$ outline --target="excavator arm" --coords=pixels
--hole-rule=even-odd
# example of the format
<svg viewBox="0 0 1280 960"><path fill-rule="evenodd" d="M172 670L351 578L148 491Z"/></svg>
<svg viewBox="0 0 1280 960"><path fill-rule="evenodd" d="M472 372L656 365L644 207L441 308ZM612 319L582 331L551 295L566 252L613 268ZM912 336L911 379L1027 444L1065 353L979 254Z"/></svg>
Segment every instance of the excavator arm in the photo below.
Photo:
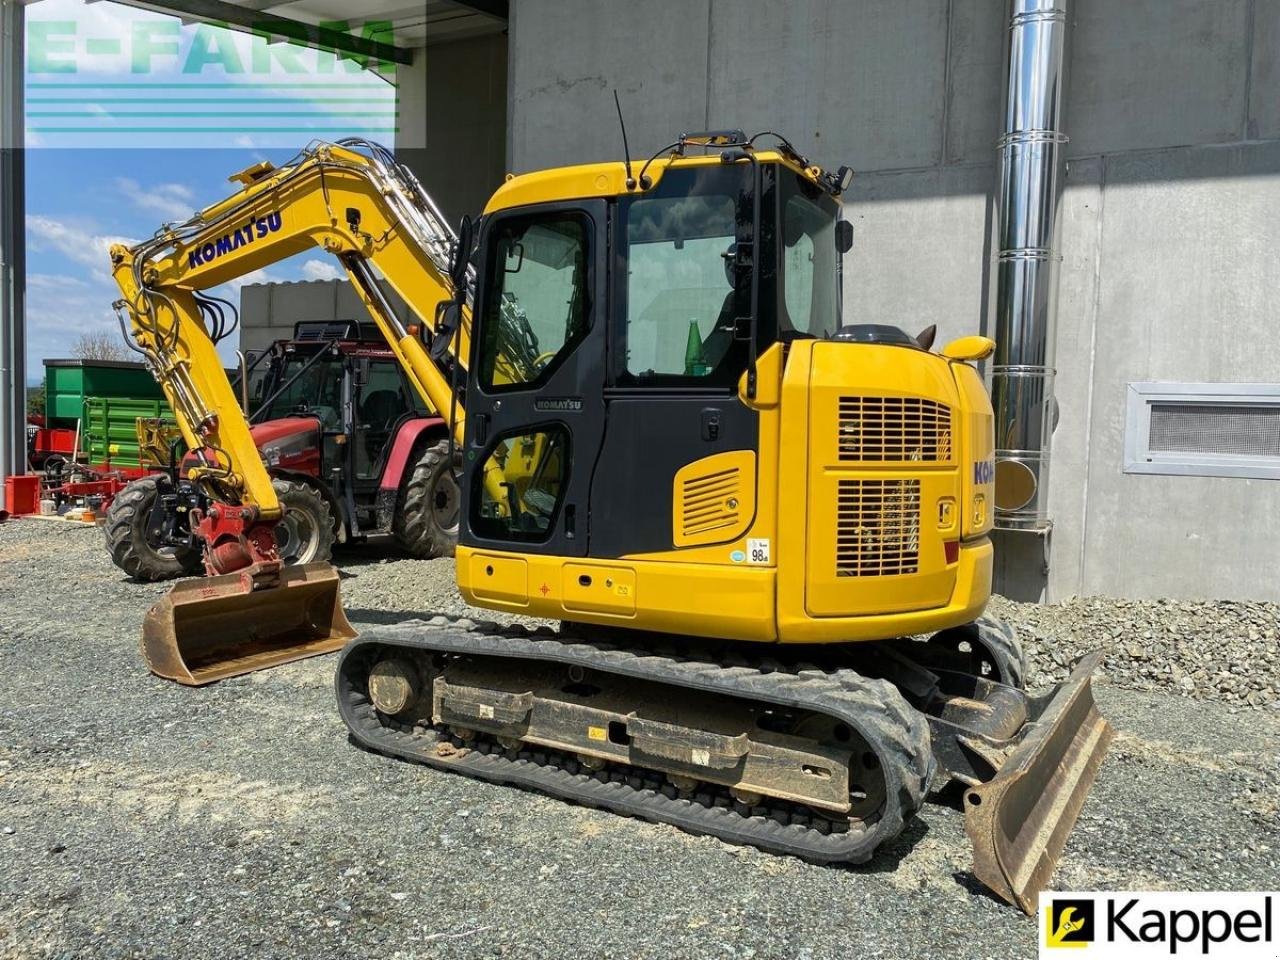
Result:
<svg viewBox="0 0 1280 960"><path fill-rule="evenodd" d="M181 225L167 226L152 239L130 248L119 245L112 249L113 272L124 298L117 304L127 312L129 339L140 349L171 402L186 442L202 459L192 478L209 486L219 499L253 508L263 521L279 517L279 507L233 390L218 358L202 291L245 276L315 247L337 258L420 396L436 410L452 415L455 434L461 437L462 413L452 402L448 364L433 360L421 332L435 333L438 306L454 296L447 268L457 238L417 180L378 146L350 140L346 145L314 144L284 169L261 163L235 176L245 187ZM379 273L417 316L411 323L397 316L375 279ZM466 355L465 322L459 352Z"/></svg>
<svg viewBox="0 0 1280 960"><path fill-rule="evenodd" d="M116 305L127 342L141 355L166 394L186 442L198 462L187 474L207 495L211 506L192 515L192 528L202 540L208 580L178 586L148 614L142 649L155 673L197 684L335 648L352 635L337 600L337 575L326 563L283 569L275 547L274 529L282 510L215 345L228 330L220 303L203 292L307 250L320 249L337 258L421 398L448 420L456 439L462 436L464 414L455 396L454 367L467 353L470 319L449 272L458 239L416 178L383 147L360 139L337 144L313 143L284 168L262 163L231 177L243 188L182 224L166 225L152 239L131 247L112 247L113 273L123 295ZM403 299L414 316L399 317L378 281L382 280ZM455 304L456 328L444 320L447 304ZM506 362L524 363L517 350Z"/></svg>

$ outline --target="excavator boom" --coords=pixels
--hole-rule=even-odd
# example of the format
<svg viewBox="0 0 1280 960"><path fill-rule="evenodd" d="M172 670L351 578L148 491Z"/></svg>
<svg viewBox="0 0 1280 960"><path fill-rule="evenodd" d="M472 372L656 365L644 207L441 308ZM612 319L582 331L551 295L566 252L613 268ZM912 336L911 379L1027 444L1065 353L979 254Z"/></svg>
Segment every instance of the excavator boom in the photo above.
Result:
<svg viewBox="0 0 1280 960"><path fill-rule="evenodd" d="M283 512L217 350L217 341L229 331L222 302L202 292L315 247L338 259L422 401L448 419L455 436L461 436L463 412L455 397L454 355L465 356L469 318L455 291L466 286L466 273L449 274L459 240L416 178L381 146L354 138L337 144L313 143L282 169L261 163L232 177L243 188L182 224L168 225L143 244L112 247L113 273L123 295L116 305L125 339L142 357L168 397L186 445L197 461L187 472L212 503L191 521L203 544L206 579L179 584L146 615L142 652L153 673L193 686L337 649L355 635L340 608L338 573L325 562L285 568L277 554L274 529ZM413 312L412 318L398 316L379 280L394 290ZM451 302L455 309L448 315L438 308Z"/></svg>

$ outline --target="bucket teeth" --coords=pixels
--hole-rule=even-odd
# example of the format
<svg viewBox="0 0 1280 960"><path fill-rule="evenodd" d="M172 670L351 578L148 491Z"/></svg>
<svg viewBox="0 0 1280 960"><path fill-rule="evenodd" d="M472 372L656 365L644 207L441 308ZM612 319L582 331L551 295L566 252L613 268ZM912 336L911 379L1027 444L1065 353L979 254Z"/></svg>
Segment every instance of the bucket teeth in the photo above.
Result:
<svg viewBox="0 0 1280 960"><path fill-rule="evenodd" d="M253 570L178 583L147 612L141 644L144 659L153 673L185 685L197 686L337 650L356 635L346 617L339 600L339 578L336 569L324 562L284 568L263 578L255 577Z"/></svg>
<svg viewBox="0 0 1280 960"><path fill-rule="evenodd" d="M1091 687L1092 676L1104 654L1096 652L1081 658L1068 680L1042 702L1044 708L1031 718L1031 727L991 780L965 789L966 828L973 845L975 877L1008 902L1030 914L1035 911L1038 894L1048 884L1113 736L1112 728L1097 710Z"/></svg>

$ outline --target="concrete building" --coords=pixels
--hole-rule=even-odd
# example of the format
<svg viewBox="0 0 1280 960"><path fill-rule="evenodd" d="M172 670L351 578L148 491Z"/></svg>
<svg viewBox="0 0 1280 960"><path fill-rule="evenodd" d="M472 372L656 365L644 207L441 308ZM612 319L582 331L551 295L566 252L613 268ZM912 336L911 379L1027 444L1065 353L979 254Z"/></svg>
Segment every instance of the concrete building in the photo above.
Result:
<svg viewBox="0 0 1280 960"><path fill-rule="evenodd" d="M1280 2L1270 0L1070 0L1063 128L1070 137L1060 215L1056 369L1057 418L1047 500L1052 533L1001 533L998 586L1014 596L1059 598L1073 594L1280 599L1280 359L1275 344L1280 264ZM505 28L493 10L476 16L464 38L428 41L400 71L401 152L451 216L478 210L505 173L621 156L612 90L622 97L633 155L645 157L688 129L777 129L824 167L848 163L859 172L845 201L856 239L844 272L847 321L895 323L912 332L937 323L941 340L992 327L993 203L1010 5L999 0L661 0L639 8L611 0L515 0Z"/></svg>

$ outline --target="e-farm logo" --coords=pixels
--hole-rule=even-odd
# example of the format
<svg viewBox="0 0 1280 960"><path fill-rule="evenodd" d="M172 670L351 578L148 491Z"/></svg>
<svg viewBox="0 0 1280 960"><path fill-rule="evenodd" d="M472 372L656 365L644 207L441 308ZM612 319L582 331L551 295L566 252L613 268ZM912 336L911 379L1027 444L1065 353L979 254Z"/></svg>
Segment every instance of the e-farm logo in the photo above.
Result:
<svg viewBox="0 0 1280 960"><path fill-rule="evenodd" d="M1050 894L1042 898L1039 944L1040 958L1064 957L1063 950L1073 950L1087 958L1208 957L1226 960L1280 957L1280 945L1275 924L1279 892L1128 892L1108 893L1084 893Z"/></svg>
<svg viewBox="0 0 1280 960"><path fill-rule="evenodd" d="M30 147L294 147L310 139L359 135L385 139L399 132L397 91L388 82L413 54L398 44L392 22L335 20L312 24L257 13L234 25L212 22L185 23L177 17L112 5L74 5L54 0L54 17L29 16L26 21L26 144Z"/></svg>

